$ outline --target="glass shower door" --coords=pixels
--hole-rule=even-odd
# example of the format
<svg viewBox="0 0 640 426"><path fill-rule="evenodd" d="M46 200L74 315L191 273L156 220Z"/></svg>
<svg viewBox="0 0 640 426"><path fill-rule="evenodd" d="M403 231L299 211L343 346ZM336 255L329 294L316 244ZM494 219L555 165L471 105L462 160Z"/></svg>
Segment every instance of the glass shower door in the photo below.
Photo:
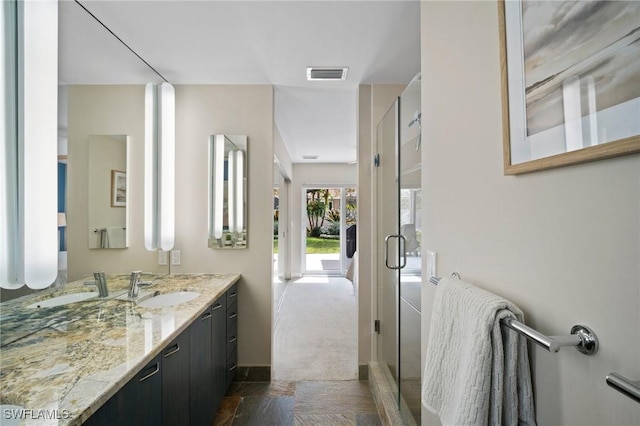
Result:
<svg viewBox="0 0 640 426"><path fill-rule="evenodd" d="M420 424L420 381L421 377L420 348L421 308L420 304L422 259L421 254L421 182L420 81L418 76L405 90L386 114L378 126L376 136L379 162L376 168L377 200L377 266L379 335L378 340L378 360L386 368L392 387L396 389L397 404L404 424Z"/></svg>

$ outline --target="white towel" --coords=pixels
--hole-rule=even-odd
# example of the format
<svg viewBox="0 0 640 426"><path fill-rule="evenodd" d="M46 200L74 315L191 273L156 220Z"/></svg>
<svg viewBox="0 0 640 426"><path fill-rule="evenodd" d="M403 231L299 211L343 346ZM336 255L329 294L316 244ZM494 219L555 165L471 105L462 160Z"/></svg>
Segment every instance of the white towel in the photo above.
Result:
<svg viewBox="0 0 640 426"><path fill-rule="evenodd" d="M114 227L110 226L106 228L106 232L107 240L104 246L106 248L125 248L126 235L124 227Z"/></svg>
<svg viewBox="0 0 640 426"><path fill-rule="evenodd" d="M523 323L523 313L516 305L498 296L460 280L444 278L439 282L435 297L423 379L422 402L432 412L439 415L443 425L535 425L535 414L528 357L525 338L513 331L500 326L500 318L514 317Z"/></svg>

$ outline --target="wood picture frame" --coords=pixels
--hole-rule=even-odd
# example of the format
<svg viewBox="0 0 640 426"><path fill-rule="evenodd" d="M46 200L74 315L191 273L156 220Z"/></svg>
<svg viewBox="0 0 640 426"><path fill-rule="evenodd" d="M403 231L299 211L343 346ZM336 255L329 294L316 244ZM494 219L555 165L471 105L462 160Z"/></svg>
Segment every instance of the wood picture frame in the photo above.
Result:
<svg viewBox="0 0 640 426"><path fill-rule="evenodd" d="M111 170L111 207L126 207L127 193L126 172L115 170Z"/></svg>
<svg viewBox="0 0 640 426"><path fill-rule="evenodd" d="M523 0L498 0L502 102L504 175L513 175L620 156L640 152L640 60L640 2L607 2L597 7L596 2L538 2ZM571 55L565 53L572 49L579 52ZM602 31L616 26L616 31Z"/></svg>

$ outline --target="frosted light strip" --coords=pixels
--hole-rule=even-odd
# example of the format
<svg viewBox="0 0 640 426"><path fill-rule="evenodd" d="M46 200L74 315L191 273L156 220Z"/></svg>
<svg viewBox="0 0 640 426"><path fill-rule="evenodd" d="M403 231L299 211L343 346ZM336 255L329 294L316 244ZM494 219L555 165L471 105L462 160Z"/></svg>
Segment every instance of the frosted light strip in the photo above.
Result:
<svg viewBox="0 0 640 426"><path fill-rule="evenodd" d="M57 103L58 90L57 57L58 6L56 0L28 1L18 2L18 32L19 36L18 53L18 137L19 151L18 156L19 180L19 228L22 239L23 264L18 273L18 282L23 282L33 289L42 289L52 284L57 278L57 131Z"/></svg>
<svg viewBox="0 0 640 426"><path fill-rule="evenodd" d="M214 145L214 183L213 181L214 189L214 238L218 239L222 238L223 228L223 183L224 175L224 135L216 135Z"/></svg>
<svg viewBox="0 0 640 426"><path fill-rule="evenodd" d="M236 178L235 169L236 155L235 151L230 151L228 154L227 165L228 163L228 174L227 196L228 214L228 222L229 232L233 233L236 232L235 217L235 192L236 194L235 183Z"/></svg>
<svg viewBox="0 0 640 426"><path fill-rule="evenodd" d="M244 153L242 150L238 150L236 156L236 161L237 165L236 170L237 175L236 178L236 192L235 196L236 208L236 213L237 217L236 222L236 228L239 233L244 231L244 159Z"/></svg>
<svg viewBox="0 0 640 426"><path fill-rule="evenodd" d="M160 166L158 171L159 191L159 230L159 248L164 251L169 251L174 247L175 224L175 91L172 85L168 83L162 83L159 89L160 98L158 115L160 119L159 128L159 161Z"/></svg>
<svg viewBox="0 0 640 426"><path fill-rule="evenodd" d="M157 180L157 164L156 160L157 156L157 94L156 85L150 83L145 86L145 160L144 183L144 240L145 248L150 251L156 250L158 246L157 237Z"/></svg>

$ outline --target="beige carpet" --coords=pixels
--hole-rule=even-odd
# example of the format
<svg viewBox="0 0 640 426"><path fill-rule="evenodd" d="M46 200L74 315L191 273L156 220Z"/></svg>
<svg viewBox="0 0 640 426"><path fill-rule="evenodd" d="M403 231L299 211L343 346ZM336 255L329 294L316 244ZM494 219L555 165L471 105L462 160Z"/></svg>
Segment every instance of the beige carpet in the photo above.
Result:
<svg viewBox="0 0 640 426"><path fill-rule="evenodd" d="M274 332L274 354L272 380L300 381L351 380L357 379L356 304L351 283L344 278L332 277L306 277L290 283L287 287Z"/></svg>

